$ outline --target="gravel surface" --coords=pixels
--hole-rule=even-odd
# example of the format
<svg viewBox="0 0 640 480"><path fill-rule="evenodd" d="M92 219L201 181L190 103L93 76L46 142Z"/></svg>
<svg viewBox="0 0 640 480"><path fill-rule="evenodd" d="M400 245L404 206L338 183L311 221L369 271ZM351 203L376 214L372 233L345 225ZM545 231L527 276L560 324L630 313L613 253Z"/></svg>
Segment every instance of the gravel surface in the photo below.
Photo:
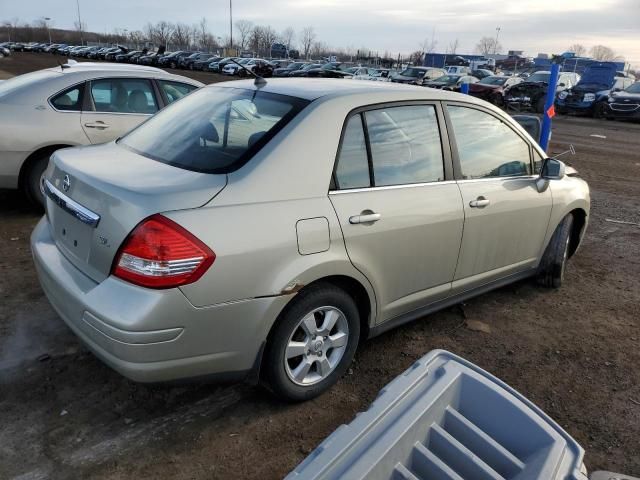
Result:
<svg viewBox="0 0 640 480"><path fill-rule="evenodd" d="M380 388L432 348L444 348L467 358L513 386L540 406L583 445L589 470L606 469L640 476L640 226L640 161L640 125L583 118L558 118L554 123L552 152L560 152L573 142L578 154L567 159L590 184L592 191L592 216L585 242L568 267L565 286L556 291L544 290L525 280L407 325L363 344L350 371L331 391L302 405L281 404L260 388L244 385L216 385L148 386L132 383L110 370L85 349L52 310L38 285L29 250L28 236L39 217L16 192L0 190L0 426L0 478L44 479L111 478L236 478L281 478L337 427L371 404ZM21 54L0 61L0 78L56 63L51 55ZM219 76L199 74L214 82Z"/></svg>

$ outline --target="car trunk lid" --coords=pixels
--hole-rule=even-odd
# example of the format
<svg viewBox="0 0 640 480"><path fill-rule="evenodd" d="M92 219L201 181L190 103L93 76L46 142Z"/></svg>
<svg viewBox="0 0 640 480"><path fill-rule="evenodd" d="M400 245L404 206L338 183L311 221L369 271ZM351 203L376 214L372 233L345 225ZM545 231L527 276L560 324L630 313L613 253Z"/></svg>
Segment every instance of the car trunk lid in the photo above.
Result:
<svg viewBox="0 0 640 480"><path fill-rule="evenodd" d="M225 187L227 180L226 175L205 174L175 167L144 157L114 143L104 145L60 150L53 155L45 177L47 193L46 211L52 234L59 249L75 266L95 281L100 282L109 275L114 258L122 242L138 223L152 214L170 211L197 208L207 203Z"/></svg>

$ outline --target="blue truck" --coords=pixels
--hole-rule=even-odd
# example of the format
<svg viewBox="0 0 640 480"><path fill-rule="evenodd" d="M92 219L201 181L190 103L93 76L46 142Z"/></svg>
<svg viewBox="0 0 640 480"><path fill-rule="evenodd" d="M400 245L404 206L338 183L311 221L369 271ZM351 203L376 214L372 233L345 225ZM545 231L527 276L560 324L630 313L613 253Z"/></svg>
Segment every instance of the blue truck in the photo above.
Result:
<svg viewBox="0 0 640 480"><path fill-rule="evenodd" d="M613 62L592 62L585 69L579 82L571 88L558 93L555 104L557 113L587 114L599 118L603 116L608 96L611 91L617 91L625 89L634 82L634 78L627 76L624 72L618 71L618 65Z"/></svg>

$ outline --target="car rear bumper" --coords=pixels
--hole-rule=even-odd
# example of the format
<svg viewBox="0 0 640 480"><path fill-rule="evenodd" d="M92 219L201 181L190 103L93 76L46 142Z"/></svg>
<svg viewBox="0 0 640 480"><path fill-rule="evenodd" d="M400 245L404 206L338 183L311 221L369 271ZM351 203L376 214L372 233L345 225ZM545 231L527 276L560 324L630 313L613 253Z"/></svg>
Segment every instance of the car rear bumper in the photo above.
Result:
<svg viewBox="0 0 640 480"><path fill-rule="evenodd" d="M32 254L41 285L52 306L76 335L105 363L126 377L138 382L160 382L211 376L240 379L257 367L262 346L273 322L290 297L281 296L234 301L202 308L194 307L179 289L155 290L135 286L111 276L101 283L96 283L71 264L57 247L50 233L48 220L44 216L34 230L31 239Z"/></svg>

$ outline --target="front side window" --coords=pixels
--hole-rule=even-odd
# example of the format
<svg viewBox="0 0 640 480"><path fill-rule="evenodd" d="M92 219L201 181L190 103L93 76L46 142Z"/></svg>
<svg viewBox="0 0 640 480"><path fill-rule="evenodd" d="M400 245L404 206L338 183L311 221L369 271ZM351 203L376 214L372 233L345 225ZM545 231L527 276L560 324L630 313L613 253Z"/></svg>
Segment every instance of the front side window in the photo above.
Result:
<svg viewBox="0 0 640 480"><path fill-rule="evenodd" d="M419 105L415 106L403 106L367 111L365 117L369 138L375 186L398 185L439 181L444 179L443 155L435 107L431 105Z"/></svg>
<svg viewBox="0 0 640 480"><path fill-rule="evenodd" d="M102 79L91 82L91 94L96 112L114 113L154 114L158 109L150 80L138 79L133 78L119 79L115 78L113 79Z"/></svg>
<svg viewBox="0 0 640 480"><path fill-rule="evenodd" d="M81 109L83 85L79 85L71 88L57 95L51 99L51 103L54 108L61 111L80 111Z"/></svg>
<svg viewBox="0 0 640 480"><path fill-rule="evenodd" d="M490 114L472 108L457 106L447 106L449 115L453 126L463 178L470 179L497 177L530 175L532 171L529 145L513 130L502 121Z"/></svg>
<svg viewBox="0 0 640 480"><path fill-rule="evenodd" d="M170 81L164 80L158 80L158 85L159 83L161 89L164 93L169 104L181 98L197 88L196 86L179 82Z"/></svg>
<svg viewBox="0 0 640 480"><path fill-rule="evenodd" d="M299 112L309 102L297 98L257 91L234 88L207 87L198 90L166 108L121 139L118 143L154 160L181 168L208 173L227 173L235 170L245 163L271 138Z"/></svg>

